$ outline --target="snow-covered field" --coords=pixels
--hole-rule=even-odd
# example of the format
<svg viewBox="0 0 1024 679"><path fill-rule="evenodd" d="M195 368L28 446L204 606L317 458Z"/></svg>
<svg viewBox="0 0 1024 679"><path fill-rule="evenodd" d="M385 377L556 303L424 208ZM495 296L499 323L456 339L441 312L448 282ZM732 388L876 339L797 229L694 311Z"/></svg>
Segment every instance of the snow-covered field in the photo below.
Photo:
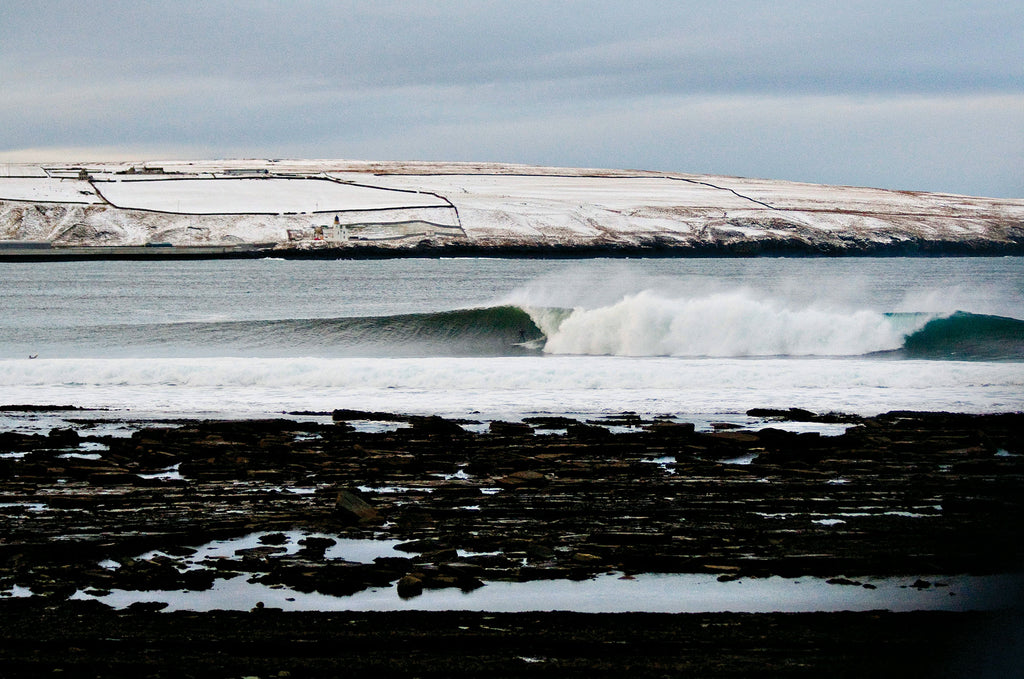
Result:
<svg viewBox="0 0 1024 679"><path fill-rule="evenodd" d="M234 179L190 179L95 182L96 188L109 203L118 208L189 214L271 214L388 209L393 208L448 207L448 203L434 195L418 193L414 190L402 191L356 186L327 179L242 178Z"/></svg>
<svg viewBox="0 0 1024 679"><path fill-rule="evenodd" d="M43 177L18 177L8 178L0 178L0 200L13 200L22 201L91 204L102 202L89 182L66 178L54 179Z"/></svg>
<svg viewBox="0 0 1024 679"><path fill-rule="evenodd" d="M156 241L186 245L215 243L276 242L292 247L319 247L312 240L288 243L288 235L330 222L337 211L342 223L395 231L394 247L417 244L420 236L402 239L402 229L388 225L419 220L450 227L430 236L440 244L455 239L483 245L731 246L772 242L803 245L809 250L856 252L874 246L907 243L948 245L965 242L986 247L1024 244L1024 199L997 199L717 176L614 170L534 167L488 163L375 162L335 160L242 160L91 164L44 168L45 179L39 167L7 167L9 177L0 176L0 240L46 240L58 245L135 245ZM260 178L230 176L228 172L259 172ZM84 168L92 181L76 178Z"/></svg>

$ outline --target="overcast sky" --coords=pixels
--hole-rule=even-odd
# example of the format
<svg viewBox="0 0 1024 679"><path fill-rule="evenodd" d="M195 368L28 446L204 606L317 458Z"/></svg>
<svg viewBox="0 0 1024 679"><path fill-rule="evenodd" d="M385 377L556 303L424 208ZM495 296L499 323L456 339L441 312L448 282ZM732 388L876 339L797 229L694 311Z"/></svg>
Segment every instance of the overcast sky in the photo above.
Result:
<svg viewBox="0 0 1024 679"><path fill-rule="evenodd" d="M604 0L371 2L93 0L68 2L0 0L0 161L259 157L462 160L711 173L1024 198L1024 4L1011 1L738 1Z"/></svg>

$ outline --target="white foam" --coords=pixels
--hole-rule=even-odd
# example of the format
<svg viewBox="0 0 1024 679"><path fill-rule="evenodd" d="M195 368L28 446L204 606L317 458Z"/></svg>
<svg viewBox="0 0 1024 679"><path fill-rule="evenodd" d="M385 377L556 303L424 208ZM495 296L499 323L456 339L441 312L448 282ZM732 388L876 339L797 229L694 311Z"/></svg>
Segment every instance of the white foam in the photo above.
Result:
<svg viewBox="0 0 1024 679"><path fill-rule="evenodd" d="M477 417L501 417L543 412L592 414L631 410L641 413L736 413L755 407L800 407L823 412L834 410L870 415L895 409L946 410L969 412L1017 411L1024 409L1024 363L893 360L858 358L682 358L591 356L391 359L352 358L66 359L0 359L0 393L12 403L66 404L141 412L216 413L226 415L343 408Z"/></svg>
<svg viewBox="0 0 1024 679"><path fill-rule="evenodd" d="M648 290L626 296L610 306L574 309L568 317L532 310L530 315L549 338L544 349L547 353L634 356L701 356L724 357L769 356L845 356L899 349L907 335L921 328L931 318L927 315L891 316L872 310L831 309L813 306L793 307L775 299L760 299L749 291L739 290L694 298L669 297Z"/></svg>

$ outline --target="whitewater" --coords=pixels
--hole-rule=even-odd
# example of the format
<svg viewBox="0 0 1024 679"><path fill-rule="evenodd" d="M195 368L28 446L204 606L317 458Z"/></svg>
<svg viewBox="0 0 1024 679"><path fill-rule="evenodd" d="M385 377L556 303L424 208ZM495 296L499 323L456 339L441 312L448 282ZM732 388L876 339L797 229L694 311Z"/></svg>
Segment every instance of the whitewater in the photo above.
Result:
<svg viewBox="0 0 1024 679"><path fill-rule="evenodd" d="M753 407L792 407L867 415L897 409L999 412L1024 410L1024 258L963 259L539 260L480 259L363 261L84 262L3 264L0 330L0 404L71 405L146 416L256 417L340 408L440 415L482 420L549 414L600 416L629 411L682 418L739 417Z"/></svg>

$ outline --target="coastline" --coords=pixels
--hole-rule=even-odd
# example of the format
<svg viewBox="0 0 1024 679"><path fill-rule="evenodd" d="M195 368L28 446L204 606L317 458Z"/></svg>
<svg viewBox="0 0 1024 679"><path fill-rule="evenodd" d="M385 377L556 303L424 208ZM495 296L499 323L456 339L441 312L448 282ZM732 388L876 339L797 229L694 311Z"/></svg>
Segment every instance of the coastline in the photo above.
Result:
<svg viewBox="0 0 1024 679"><path fill-rule="evenodd" d="M71 246L28 248L5 248L0 241L0 262L89 261L93 260L136 261L243 259L277 258L295 260L370 260L414 258L488 258L555 259L609 258L728 258L761 257L951 257L958 256L1000 257L1024 255L1024 242L966 241L904 241L896 243L864 243L838 247L795 240L781 240L699 245L666 243L645 245L599 244L535 244L491 245L455 242L440 244L429 242L401 246L351 245L346 247L294 248L271 244L180 246Z"/></svg>

